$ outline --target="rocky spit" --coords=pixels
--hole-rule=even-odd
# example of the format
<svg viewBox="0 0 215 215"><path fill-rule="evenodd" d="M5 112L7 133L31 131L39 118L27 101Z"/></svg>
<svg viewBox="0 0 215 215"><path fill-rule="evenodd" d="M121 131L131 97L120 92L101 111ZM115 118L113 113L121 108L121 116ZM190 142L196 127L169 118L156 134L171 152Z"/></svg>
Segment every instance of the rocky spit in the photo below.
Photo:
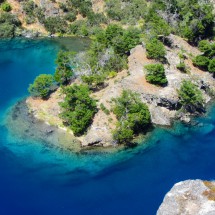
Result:
<svg viewBox="0 0 215 215"><path fill-rule="evenodd" d="M132 49L129 57L128 58L128 69L118 73L117 76L106 81L106 87L96 92L93 92L91 96L98 100L98 109L102 102L106 108L110 110L112 99L120 96L123 89L127 89L139 93L142 101L148 105L151 114L152 124L160 126L171 126L173 120L177 119L186 122L190 122L192 116L198 113L186 114L179 111L180 108L178 94L177 92L181 84L184 79L190 80L197 85L202 92L204 98L207 104L211 100L215 91L215 82L212 74L201 70L193 66L192 62L192 58L202 53L198 49L190 45L180 37L171 34L167 39L169 45L165 47L167 52L166 57L167 61L165 65L165 71L168 82L168 85L164 87L159 87L148 83L145 77L146 73L144 66L152 63L156 63L156 61L147 58L146 53L145 44L139 45ZM97 145L95 146L116 146L112 138L112 130L115 128L116 120L115 116L111 113L110 115L105 114L100 108L94 118L92 124L85 135L76 138L81 144L82 147ZM63 124L62 120L59 118L60 108L58 103L63 100L59 90L52 94L49 100L45 101L29 97L27 103L29 110L34 116L36 118L49 124L54 125L60 128L66 129ZM177 66L180 62L179 54L183 52L186 66L190 72L184 73L177 69Z"/></svg>
<svg viewBox="0 0 215 215"><path fill-rule="evenodd" d="M187 181L180 182L174 185L172 189L167 193L162 203L157 212L157 215L214 215L215 213L215 182L204 181L198 180L185 180Z"/></svg>

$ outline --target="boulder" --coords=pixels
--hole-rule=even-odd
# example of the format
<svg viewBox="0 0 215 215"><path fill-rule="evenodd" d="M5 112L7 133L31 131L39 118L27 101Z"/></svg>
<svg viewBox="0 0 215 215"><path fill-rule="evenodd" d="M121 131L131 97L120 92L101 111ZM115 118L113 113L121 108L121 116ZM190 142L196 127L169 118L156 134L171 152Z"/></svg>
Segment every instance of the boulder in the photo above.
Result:
<svg viewBox="0 0 215 215"><path fill-rule="evenodd" d="M215 186L215 182L211 182L198 180L188 180L186 181L180 182L174 185L172 189L167 193L162 203L157 212L157 215L214 215L215 213L215 192L214 190Z"/></svg>

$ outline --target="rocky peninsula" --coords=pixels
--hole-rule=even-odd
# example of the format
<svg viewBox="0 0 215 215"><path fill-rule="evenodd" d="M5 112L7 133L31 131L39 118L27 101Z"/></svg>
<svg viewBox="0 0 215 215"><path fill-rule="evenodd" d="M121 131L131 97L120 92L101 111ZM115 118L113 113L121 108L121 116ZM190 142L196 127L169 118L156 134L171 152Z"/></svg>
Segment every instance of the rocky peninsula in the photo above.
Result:
<svg viewBox="0 0 215 215"><path fill-rule="evenodd" d="M176 214L185 215L211 215L215 214L215 184L212 180L212 182L199 180L186 180L188 181L183 181L175 184L171 190L167 193L162 203L157 212L157 215L178 215Z"/></svg>
<svg viewBox="0 0 215 215"><path fill-rule="evenodd" d="M154 63L157 61L147 58L145 44L139 45L132 49L128 58L128 69L118 72L116 76L105 81L105 87L98 91L92 92L91 97L97 100L98 111L94 117L91 125L85 134L77 137L73 135L73 133L69 128L65 126L59 115L61 111L59 104L64 98L60 88L50 95L50 99L46 100L38 98L30 97L23 103L25 107L23 111L28 113L24 115L34 119L46 125L46 130L42 129L45 135L40 135L41 139L50 142L54 142L52 137L50 141L47 137L52 134L54 130L60 131L67 140L62 142L58 137L57 145L63 142L65 147L72 148L76 151L84 147L100 146L107 147L115 147L117 143L113 140L112 131L116 125L116 117L113 113L107 114L100 107L101 102L110 111L112 99L119 97L123 89L128 89L139 94L142 102L148 105L151 116L152 124L156 126L170 126L174 120L180 120L189 123L192 116L197 115L197 112L189 113L185 113L180 111L179 97L177 92L183 80L190 80L196 84L201 91L206 103L212 100L215 90L215 82L212 74L201 70L193 65L192 58L201 53L198 49L192 46L179 37L172 34L166 38L170 45L165 46L166 52L165 74L168 81L168 85L164 87L160 87L146 82L146 71L144 66ZM186 66L190 71L186 73L181 72L177 67L180 62L179 53L183 50ZM16 108L20 109L20 103L13 111L10 124L18 125L16 119L19 123L22 118ZM76 83L80 83L80 79L76 78L72 84ZM68 142L76 143L74 148L74 144L68 144ZM25 128L24 133L30 130ZM14 111L17 117L14 117ZM42 127L38 126L40 131ZM29 127L32 127L30 122ZM22 126L17 127L22 128Z"/></svg>

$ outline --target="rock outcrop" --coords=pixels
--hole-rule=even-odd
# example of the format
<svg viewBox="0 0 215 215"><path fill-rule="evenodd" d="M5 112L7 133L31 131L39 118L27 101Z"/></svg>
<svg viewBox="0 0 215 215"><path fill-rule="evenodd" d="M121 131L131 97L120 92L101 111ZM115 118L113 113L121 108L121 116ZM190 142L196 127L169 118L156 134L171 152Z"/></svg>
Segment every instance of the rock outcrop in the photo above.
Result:
<svg viewBox="0 0 215 215"><path fill-rule="evenodd" d="M167 193L162 203L157 212L157 215L214 215L215 213L215 182L211 182L198 180L188 180L186 181L180 182L174 185L172 189Z"/></svg>

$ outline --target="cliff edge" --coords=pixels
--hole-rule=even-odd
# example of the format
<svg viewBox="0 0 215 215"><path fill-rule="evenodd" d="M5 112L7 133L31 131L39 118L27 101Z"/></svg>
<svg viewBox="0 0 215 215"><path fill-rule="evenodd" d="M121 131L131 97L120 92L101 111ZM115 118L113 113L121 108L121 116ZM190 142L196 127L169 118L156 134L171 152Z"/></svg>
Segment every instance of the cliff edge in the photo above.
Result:
<svg viewBox="0 0 215 215"><path fill-rule="evenodd" d="M174 185L172 189L167 193L162 203L157 212L157 215L210 215L214 215L215 213L215 182L204 181L198 180L189 180L181 182L180 182Z"/></svg>

